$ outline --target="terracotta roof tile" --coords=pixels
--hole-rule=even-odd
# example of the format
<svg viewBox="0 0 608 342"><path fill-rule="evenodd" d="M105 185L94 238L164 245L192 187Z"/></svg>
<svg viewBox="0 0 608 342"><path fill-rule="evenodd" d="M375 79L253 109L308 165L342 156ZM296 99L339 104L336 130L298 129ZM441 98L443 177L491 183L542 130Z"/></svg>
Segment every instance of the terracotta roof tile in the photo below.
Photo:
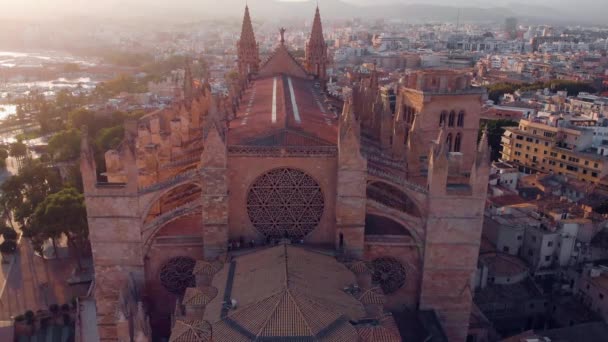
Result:
<svg viewBox="0 0 608 342"><path fill-rule="evenodd" d="M223 263L220 261L215 261L209 262L202 260L197 260L193 272L194 275L204 275L213 276L223 268Z"/></svg>
<svg viewBox="0 0 608 342"><path fill-rule="evenodd" d="M212 328L208 321L198 320L177 319L174 326L170 337L169 342L203 342L212 341L211 337L212 333Z"/></svg>
<svg viewBox="0 0 608 342"><path fill-rule="evenodd" d="M363 261L357 261L350 263L348 266L351 271L356 274L360 274L369 273L371 272L370 269L367 264Z"/></svg>
<svg viewBox="0 0 608 342"><path fill-rule="evenodd" d="M275 247L236 257L233 262L234 274L230 289L230 295L237 303L237 307L229 311L226 317L221 317L221 305L217 305L226 295L226 284L230 282L227 274L230 268L226 267L214 277L213 284L221 287L219 296L209 304L205 313L205 318L214 321L221 333L216 328L214 335L218 341L228 341L241 335L247 338L254 336L265 337L303 336L330 341L353 341L352 337L354 330L348 320L360 320L366 315L362 303L342 290L356 281L353 273L333 257L294 246L280 245ZM341 335L335 331L343 331L345 335Z"/></svg>
<svg viewBox="0 0 608 342"><path fill-rule="evenodd" d="M379 324L372 324L357 326L356 330L359 335L361 342L401 342L402 340L398 329L394 320L392 316L386 316L377 323Z"/></svg>
<svg viewBox="0 0 608 342"><path fill-rule="evenodd" d="M359 301L364 304L385 304L386 300L386 298L384 294L380 288L379 287L375 287L363 291L363 292L359 297Z"/></svg>
<svg viewBox="0 0 608 342"><path fill-rule="evenodd" d="M187 288L184 295L182 302L185 305L200 305L205 306L212 300L217 296L218 292L217 288L209 286L203 287L195 287Z"/></svg>

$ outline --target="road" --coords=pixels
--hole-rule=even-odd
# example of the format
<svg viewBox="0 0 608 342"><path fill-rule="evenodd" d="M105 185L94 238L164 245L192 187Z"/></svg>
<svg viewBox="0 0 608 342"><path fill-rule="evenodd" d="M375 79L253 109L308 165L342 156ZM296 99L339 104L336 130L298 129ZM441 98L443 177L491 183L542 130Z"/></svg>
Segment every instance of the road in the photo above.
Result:
<svg viewBox="0 0 608 342"><path fill-rule="evenodd" d="M15 262L9 274L4 291L0 298L0 320L6 320L30 310L47 309L49 305L69 303L74 296L86 295L88 285L81 285L69 286L66 281L70 276L76 264L74 260L68 258L53 260L45 260L35 255L29 241L22 239L19 246ZM4 282L0 278L0 285Z"/></svg>

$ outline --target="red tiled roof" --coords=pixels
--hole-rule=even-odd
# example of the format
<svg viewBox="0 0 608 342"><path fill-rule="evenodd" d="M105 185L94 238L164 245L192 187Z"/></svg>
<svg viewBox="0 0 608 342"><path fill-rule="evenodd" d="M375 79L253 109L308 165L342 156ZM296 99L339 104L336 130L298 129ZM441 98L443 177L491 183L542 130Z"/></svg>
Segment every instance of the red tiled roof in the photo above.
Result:
<svg viewBox="0 0 608 342"><path fill-rule="evenodd" d="M362 342L401 342L402 340L398 329L396 325L392 316L387 316L381 320L380 319L380 324L374 325L357 326L356 328Z"/></svg>
<svg viewBox="0 0 608 342"><path fill-rule="evenodd" d="M499 207L505 206L514 205L525 203L528 201L518 195L504 195L502 196L497 196L489 198L488 197L488 201Z"/></svg>
<svg viewBox="0 0 608 342"><path fill-rule="evenodd" d="M224 287L216 299L210 302L205 313L205 318L214 322L214 339L221 341L232 341L249 340L253 337L271 337L306 336L325 341L349 341L356 340L356 331L348 321L361 319L366 316L363 306L356 298L342 290L357 281L354 274L332 257L298 247L286 245L279 246L237 257L231 266L234 273L233 278L229 276L229 269L225 268L214 277L213 284ZM238 303L236 308L229 311L222 317L222 301L228 290L231 297Z"/></svg>
<svg viewBox="0 0 608 342"><path fill-rule="evenodd" d="M337 130L338 122L333 113L327 106L315 85L313 80L304 79L290 76L278 75L255 80L243 95L242 102L235 118L229 123L228 138L228 145L244 145L255 139L272 135L280 131L287 131L300 132L335 145L337 141Z"/></svg>
<svg viewBox="0 0 608 342"><path fill-rule="evenodd" d="M182 303L185 305L198 305L205 306L218 295L218 290L214 287L208 286L203 287L191 287L186 289Z"/></svg>
<svg viewBox="0 0 608 342"><path fill-rule="evenodd" d="M212 335L211 337L212 330L211 326L207 321L197 320L181 319L177 319L173 328L169 342L203 342L212 341Z"/></svg>

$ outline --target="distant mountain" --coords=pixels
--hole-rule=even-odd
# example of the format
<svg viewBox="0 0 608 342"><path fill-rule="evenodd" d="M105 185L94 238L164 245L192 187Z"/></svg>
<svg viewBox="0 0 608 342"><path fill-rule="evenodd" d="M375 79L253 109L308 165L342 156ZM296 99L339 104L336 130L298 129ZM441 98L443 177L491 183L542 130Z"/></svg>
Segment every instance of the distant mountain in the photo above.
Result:
<svg viewBox="0 0 608 342"><path fill-rule="evenodd" d="M573 21L605 23L604 15L606 7L605 0L535 0L533 6L524 0L497 0L490 2L483 0L321 0L320 4L323 18L349 18L359 17L366 18L405 19L411 22L442 21L455 21L458 16L462 22L501 22L505 17L512 16L519 17L521 22L536 19L543 22L559 21L564 22ZM85 1L59 0L44 2L29 0L18 0L19 6L12 3L4 6L2 15L7 16L16 15L28 17L58 17L62 15L85 15L120 19L131 18L150 18L187 21L205 19L241 18L243 11L245 0L121 0ZM304 1L248 0L252 16L256 20L290 19L294 18L312 20L316 0ZM584 5L579 11L574 4L579 2ZM569 8L568 12L559 10Z"/></svg>

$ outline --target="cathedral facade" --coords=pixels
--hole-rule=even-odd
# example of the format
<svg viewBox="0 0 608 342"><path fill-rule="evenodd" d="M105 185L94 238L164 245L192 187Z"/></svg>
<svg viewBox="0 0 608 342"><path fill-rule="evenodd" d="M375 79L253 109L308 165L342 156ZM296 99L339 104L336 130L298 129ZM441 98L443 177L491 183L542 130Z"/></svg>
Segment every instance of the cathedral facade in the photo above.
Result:
<svg viewBox="0 0 608 342"><path fill-rule="evenodd" d="M88 139L83 137L81 165L95 269L95 293L99 333L102 341L127 341L135 336L171 336L172 341L232 341L309 334L313 340L365 340L369 333L330 317L316 330L308 323L288 331L267 328L250 328L237 311L260 307L263 298L274 298L278 306L295 307L298 313L346 311L335 317L349 317L351 322L373 318L383 323L383 312L404 310L433 312L450 342L466 340L472 301L471 281L476 270L489 172L489 148L484 134L478 145L479 116L486 92L471 86L468 75L451 71L420 71L405 75L395 87L381 87L374 71L370 78L353 85L352 93L343 101L329 96L323 91L329 62L318 8L303 62L292 56L283 39L267 59L261 62L248 8L237 47L239 79L232 82L228 96L213 96L207 83L194 81L187 68L183 90L173 106L125 124L125 139L119 148L106 152L106 179L102 183ZM297 277L307 277L331 287L355 284L356 302L344 297L325 310L303 307L312 300L298 300L321 293L335 300L343 295L323 287L302 290ZM247 305L237 305L238 291L257 291L247 287L247 272L261 275L251 281L251 286L283 276L278 290L249 295ZM130 309L124 284L140 284L139 309ZM293 249L297 246L335 256L346 266ZM293 258L311 259L314 270L293 262ZM276 269L274 260L282 266L280 276L268 271ZM255 256L242 254L261 252L258 266ZM371 279L359 281L364 272Z"/></svg>

